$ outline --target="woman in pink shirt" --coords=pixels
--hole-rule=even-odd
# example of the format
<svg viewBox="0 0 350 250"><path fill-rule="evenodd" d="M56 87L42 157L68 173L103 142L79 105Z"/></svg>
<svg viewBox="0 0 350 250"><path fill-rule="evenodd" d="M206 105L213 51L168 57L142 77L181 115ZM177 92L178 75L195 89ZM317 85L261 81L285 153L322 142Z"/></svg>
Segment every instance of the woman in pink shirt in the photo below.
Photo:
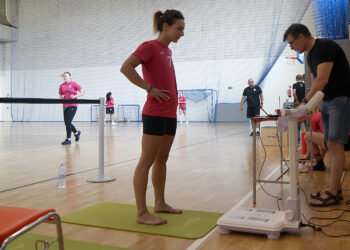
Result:
<svg viewBox="0 0 350 250"><path fill-rule="evenodd" d="M186 123L188 124L188 122L186 114L186 98L183 94L183 92L180 92L179 101L178 99L179 107L179 112L180 120L180 124L182 124L182 114L184 115Z"/></svg>
<svg viewBox="0 0 350 250"><path fill-rule="evenodd" d="M106 96L106 110L105 121L106 121L108 116L110 115L111 117L112 125L114 125L116 124L115 120L114 111L114 100L112 96L112 93L110 92L108 92Z"/></svg>
<svg viewBox="0 0 350 250"><path fill-rule="evenodd" d="M79 141L81 131L78 131L72 123L72 121L74 117L77 110L77 104L63 104L64 122L65 122L66 130L67 135L65 140L60 144L64 145L68 145L71 144L71 133L73 130L73 132L75 136L75 142ZM71 80L71 73L69 72L65 72L62 74L63 80L64 78L64 83L61 84L59 88L59 94L61 99L76 99L81 96L85 93L82 89L81 86Z"/></svg>
<svg viewBox="0 0 350 250"><path fill-rule="evenodd" d="M166 224L166 220L150 213L147 208L146 203L146 193L149 171L152 166L152 180L155 196L155 212L167 212L177 214L183 213L182 211L174 208L166 203L164 195L166 175L166 164L175 135L177 122L176 116L178 103L177 88L175 73L172 57L172 52L168 47L171 42L177 43L180 38L184 35L184 18L181 12L174 10L166 10L163 14L160 10L154 13L153 23L154 33L160 32L156 40L147 41L141 44L132 55L128 57L121 67L121 72L135 85L147 91L147 99L142 112L143 129L141 157L135 170L133 182L137 208L137 223L153 225ZM142 79L135 69L140 63L142 66L143 77Z"/></svg>

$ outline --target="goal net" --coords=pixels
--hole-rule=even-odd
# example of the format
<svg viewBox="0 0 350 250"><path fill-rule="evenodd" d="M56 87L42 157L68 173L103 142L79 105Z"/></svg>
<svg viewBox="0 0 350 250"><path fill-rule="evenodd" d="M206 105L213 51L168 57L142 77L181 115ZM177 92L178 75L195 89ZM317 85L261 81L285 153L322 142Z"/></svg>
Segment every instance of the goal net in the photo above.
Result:
<svg viewBox="0 0 350 250"><path fill-rule="evenodd" d="M184 90L179 90L179 93L182 92L186 99L186 114L189 121L205 121L214 122L215 116L215 106L217 102L217 90L211 89L188 89Z"/></svg>
<svg viewBox="0 0 350 250"><path fill-rule="evenodd" d="M140 121L140 105L136 104L120 104L115 107L115 113L114 111L115 119L116 121L121 122L127 122L131 121L136 122ZM99 115L99 105L93 105L91 106L90 115L91 121L98 121ZM104 114L105 116L105 111Z"/></svg>

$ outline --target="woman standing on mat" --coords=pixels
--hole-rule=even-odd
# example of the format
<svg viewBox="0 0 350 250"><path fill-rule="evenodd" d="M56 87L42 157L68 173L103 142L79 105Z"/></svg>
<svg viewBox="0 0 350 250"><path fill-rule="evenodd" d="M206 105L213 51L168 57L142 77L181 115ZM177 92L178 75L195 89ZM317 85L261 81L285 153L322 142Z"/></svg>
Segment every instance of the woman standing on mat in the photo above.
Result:
<svg viewBox="0 0 350 250"><path fill-rule="evenodd" d="M65 82L61 84L59 88L59 94L61 99L76 99L81 96L85 93L82 89L81 86L71 80L71 73L69 72L64 72L61 76L63 77L64 81ZM76 129L72 123L72 121L74 117L77 110L77 104L73 104L69 103L70 104L63 104L64 121L65 123L67 136L65 140L60 144L65 145L67 145L71 144L71 132L73 131L75 137L75 141L78 142L80 137L81 132Z"/></svg>
<svg viewBox="0 0 350 250"><path fill-rule="evenodd" d="M174 10L166 10L163 14L160 10L154 13L153 22L154 33L160 32L156 40L147 41L141 44L132 55L128 57L121 67L121 72L135 85L147 91L147 99L142 112L143 129L141 157L135 170L133 182L137 208L137 223L153 225L165 224L167 221L150 213L147 209L146 204L146 193L149 171L152 165L152 180L155 196L155 212L166 212L179 214L183 212L170 206L165 201L164 195L166 176L166 164L176 131L177 120L176 117L178 100L177 91L177 86L174 67L172 59L172 52L168 47L171 42L177 43L180 38L184 35L184 18L181 12ZM143 80L135 69L135 68L142 63Z"/></svg>

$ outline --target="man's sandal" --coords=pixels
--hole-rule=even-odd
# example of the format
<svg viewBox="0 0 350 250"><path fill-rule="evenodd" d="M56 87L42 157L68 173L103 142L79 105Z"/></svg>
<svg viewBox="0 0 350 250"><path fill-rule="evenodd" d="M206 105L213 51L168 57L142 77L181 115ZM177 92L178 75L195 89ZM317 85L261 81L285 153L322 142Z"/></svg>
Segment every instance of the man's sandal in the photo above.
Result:
<svg viewBox="0 0 350 250"><path fill-rule="evenodd" d="M339 205L340 203L338 197L326 190L325 193L328 197L327 198L323 198L318 196L317 195L314 199L321 201L323 203L314 203L310 202L310 205L316 207L325 207L335 205Z"/></svg>
<svg viewBox="0 0 350 250"><path fill-rule="evenodd" d="M318 199L315 197L320 197L321 195L321 191L319 191L315 194L310 194L310 197L313 199ZM337 196L340 201L343 200L342 189L338 190Z"/></svg>

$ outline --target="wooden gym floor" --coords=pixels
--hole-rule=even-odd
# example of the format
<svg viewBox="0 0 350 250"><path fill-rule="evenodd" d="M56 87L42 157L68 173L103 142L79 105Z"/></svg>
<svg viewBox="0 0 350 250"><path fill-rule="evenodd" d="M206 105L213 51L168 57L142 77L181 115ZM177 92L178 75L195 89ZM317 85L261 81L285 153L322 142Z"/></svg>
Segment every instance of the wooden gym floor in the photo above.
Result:
<svg viewBox="0 0 350 250"><path fill-rule="evenodd" d="M115 126L106 125L105 134L105 175L116 177L116 181L105 183L88 183L86 179L98 176L98 130L97 123L81 122L75 123L76 127L82 131L81 140L69 146L61 146L60 142L64 140L65 130L63 122L0 122L0 205L39 208L55 208L61 216L101 202L114 202L135 204L132 183L133 173L140 155L140 142L142 134L142 123L119 123ZM166 190L167 202L175 207L184 209L219 212L224 213L236 205L252 207L252 138L248 134L247 123L191 123L187 125L179 125L168 163ZM321 249L348 249L350 237L332 238L308 228L303 228L297 233L282 233L280 240L268 240L266 236L240 233L220 234L217 228L201 240L191 240L130 232L63 224L64 238L134 249L199 249L203 250L220 249L308 249L312 246ZM325 173L314 173L313 179L309 174L300 174L300 186L308 193L326 188L329 172L329 168ZM275 146L266 146L266 158L261 177L268 176L272 179L279 174L279 148ZM282 210L289 191L288 185L264 184L264 190L283 199L280 203ZM257 194L257 208L277 209L276 199L268 196L260 188ZM67 166L67 187L63 191L56 188L56 178L60 162ZM337 211L329 213L314 212L307 207L303 193L301 192L302 213L308 218L312 216L333 217L341 213ZM350 223L340 222L325 231L331 234L350 234ZM41 225L32 232L41 234L56 235L53 225ZM264 157L263 148L258 140L257 157L258 172ZM154 201L153 190L150 182L147 193L147 203L152 206ZM263 143L273 139L264 135L262 130ZM350 192L343 191L345 200L350 199ZM349 209L344 200L338 208ZM283 147L284 155L288 158L288 147ZM349 187L349 183L346 177L343 188ZM325 224L330 221L318 221ZM350 219L346 214L343 218Z"/></svg>

